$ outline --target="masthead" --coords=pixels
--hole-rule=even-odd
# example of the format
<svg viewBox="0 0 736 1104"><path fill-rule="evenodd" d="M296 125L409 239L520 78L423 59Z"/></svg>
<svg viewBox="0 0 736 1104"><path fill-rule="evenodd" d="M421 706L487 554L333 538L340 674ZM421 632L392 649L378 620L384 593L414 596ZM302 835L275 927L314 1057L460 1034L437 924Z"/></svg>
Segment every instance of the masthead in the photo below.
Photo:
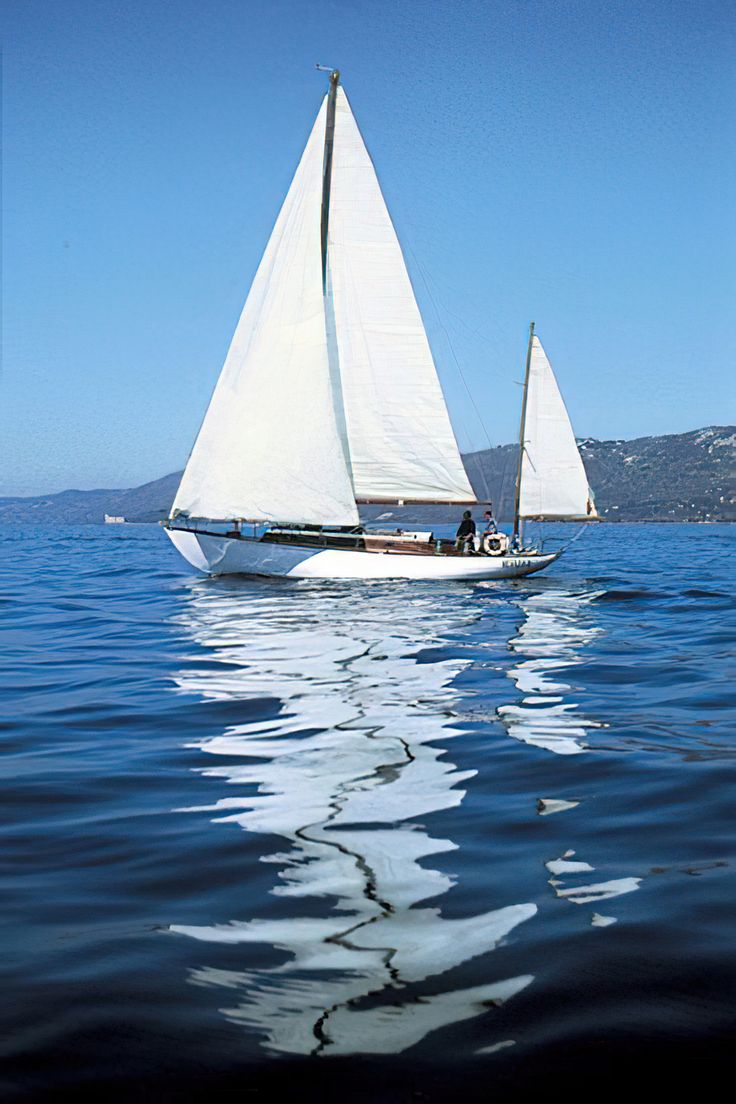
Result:
<svg viewBox="0 0 736 1104"><path fill-rule="evenodd" d="M336 87L339 82L340 76L340 71L331 67L322 65L318 63L315 66L318 71L329 73L329 79L332 87Z"/></svg>

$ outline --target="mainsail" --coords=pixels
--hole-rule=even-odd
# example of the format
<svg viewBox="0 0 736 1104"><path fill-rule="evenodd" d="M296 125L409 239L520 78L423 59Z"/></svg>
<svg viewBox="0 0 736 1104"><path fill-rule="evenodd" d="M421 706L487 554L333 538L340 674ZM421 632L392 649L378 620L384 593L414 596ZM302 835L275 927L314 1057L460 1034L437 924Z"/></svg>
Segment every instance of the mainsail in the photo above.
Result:
<svg viewBox="0 0 736 1104"><path fill-rule="evenodd" d="M337 425L334 390L330 382L321 267L320 220L325 112L323 103L252 285L206 415L185 470L172 512L217 519L241 518L322 525L354 525L359 521L352 485Z"/></svg>
<svg viewBox="0 0 736 1104"><path fill-rule="evenodd" d="M475 496L464 470L421 317L396 234L373 165L343 89L338 86L330 201L327 265L346 428L355 495L359 500L474 501Z"/></svg>
<svg viewBox="0 0 736 1104"><path fill-rule="evenodd" d="M359 520L355 499L467 502L476 499L464 470L408 273L373 167L347 101L333 74L336 114L333 156L325 171L331 186L324 285L321 228L325 135L329 98L323 103L253 283L174 503L173 515L222 519L242 518L315 525L355 525Z"/></svg>
<svg viewBox="0 0 736 1104"><path fill-rule="evenodd" d="M549 361L538 337L532 336L526 387L525 416L523 430L523 449L520 471L519 517L546 520L591 520L597 516L587 478L567 412Z"/></svg>

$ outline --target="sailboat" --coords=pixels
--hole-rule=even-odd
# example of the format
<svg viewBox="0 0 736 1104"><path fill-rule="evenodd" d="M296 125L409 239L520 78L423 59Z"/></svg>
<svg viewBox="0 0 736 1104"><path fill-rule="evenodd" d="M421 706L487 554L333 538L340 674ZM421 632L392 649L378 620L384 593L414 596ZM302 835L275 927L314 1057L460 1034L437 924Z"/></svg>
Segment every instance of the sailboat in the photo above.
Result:
<svg viewBox="0 0 736 1104"><path fill-rule="evenodd" d="M178 488L165 531L191 566L210 574L250 574L320 579L357 578L468 580L517 577L543 570L561 554L523 547L523 520L591 519L596 513L573 431L550 365L532 324L527 352L513 538L479 549L434 537L431 532L366 530L360 525L360 504L480 506L465 471L403 255L373 165L335 70L251 287L222 370Z"/></svg>

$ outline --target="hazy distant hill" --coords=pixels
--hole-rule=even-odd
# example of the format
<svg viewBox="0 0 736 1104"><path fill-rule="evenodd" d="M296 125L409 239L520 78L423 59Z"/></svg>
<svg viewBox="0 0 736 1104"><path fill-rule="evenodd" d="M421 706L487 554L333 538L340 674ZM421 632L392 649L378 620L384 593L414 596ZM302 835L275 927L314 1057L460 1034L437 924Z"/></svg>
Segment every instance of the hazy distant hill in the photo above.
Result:
<svg viewBox="0 0 736 1104"><path fill-rule="evenodd" d="M133 489L121 490L102 489L86 491L70 490L51 495L28 498L0 498L0 523L68 524L103 523L105 514L122 516L131 521L156 521L167 516L182 473L174 473Z"/></svg>
<svg viewBox="0 0 736 1104"><path fill-rule="evenodd" d="M736 520L736 426L706 428L683 434L641 438L630 441L600 441L585 438L579 444L599 511L609 520L635 521ZM58 494L28 498L0 498L0 522L16 524L68 524L103 523L105 513L124 516L128 521L154 522L167 516L181 473L174 473L131 490L66 491ZM517 445L507 445L465 455L464 462L479 499L492 499L498 517L506 520L512 513L518 451ZM437 507L422 507L401 513L401 521L415 520L427 523L455 519L457 509L439 511ZM368 512L374 517L391 511L376 506Z"/></svg>

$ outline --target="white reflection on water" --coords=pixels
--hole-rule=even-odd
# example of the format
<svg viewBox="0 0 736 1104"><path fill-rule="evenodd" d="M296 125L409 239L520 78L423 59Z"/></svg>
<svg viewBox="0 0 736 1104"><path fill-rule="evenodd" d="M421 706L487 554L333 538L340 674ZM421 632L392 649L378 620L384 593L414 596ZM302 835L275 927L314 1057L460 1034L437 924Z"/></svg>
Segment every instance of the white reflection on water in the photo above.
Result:
<svg viewBox="0 0 736 1104"><path fill-rule="evenodd" d="M525 619L509 645L518 659L508 672L523 696L522 702L501 706L497 711L510 736L522 742L562 755L576 755L588 750L584 739L587 729L603 727L601 722L579 716L577 702L568 698L575 688L566 680L574 667L583 662L582 651L603 631L595 624L590 603L603 592L575 593L550 589L518 601ZM595 869L590 863L573 858L575 852L570 850L560 857L544 863L551 877L547 880L558 898L579 905L589 905L638 890L642 878L626 877L588 884L573 884ZM575 808L579 801L556 798L538 798L537 814L545 816ZM616 918L593 913L592 926L604 927L616 922Z"/></svg>
<svg viewBox="0 0 736 1104"><path fill-rule="evenodd" d="M625 877L594 884L565 886L570 876L593 872L595 868L586 862L571 859L575 851L567 851L563 857L545 862L546 869L554 876L548 880L557 897L566 899L576 904L588 904L629 893L638 889L641 881L641 877ZM593 923L603 927L603 922L614 922L612 918L598 917ZM566 876L562 880L561 875Z"/></svg>
<svg viewBox="0 0 736 1104"><path fill-rule="evenodd" d="M518 659L508 673L523 696L522 702L500 706L497 712L510 737L561 755L580 754L586 750L585 737L587 729L599 727L601 723L579 716L577 702L565 700L564 695L573 688L565 679L567 671L584 661L580 653L602 630L593 622L588 606L598 593L579 594L550 590L527 597L518 603L524 614L524 621L508 645Z"/></svg>
<svg viewBox="0 0 736 1104"><path fill-rule="evenodd" d="M537 812L539 816L544 816L551 815L577 807L580 801L571 801L560 799L555 799L539 798L537 801Z"/></svg>
<svg viewBox="0 0 736 1104"><path fill-rule="evenodd" d="M453 877L419 865L422 858L457 848L451 840L434 838L411 819L459 805L465 792L457 787L476 772L459 770L445 758L444 744L459 732L452 725L453 679L468 661L417 655L418 650L446 646L449 632L478 616L472 609L452 620L433 592L423 596L406 588L237 587L197 584L184 619L194 640L215 652L219 666L185 671L177 679L180 689L206 697L242 701L272 697L282 703L278 718L244 722L196 745L214 761L204 773L237 789L235 795L187 811L217 813L215 820L235 822L248 832L277 834L288 842L285 850L262 859L280 867L272 893L281 898L327 898L321 916L291 912L274 919L237 920L205 926L174 926L171 930L210 943L269 944L290 956L283 965L265 969L234 971L203 967L193 972L193 982L233 991L227 1018L265 1033L268 1048L278 1052L332 1054L400 1052L438 1028L478 1015L490 1005L499 1005L530 983L530 975L449 991L436 980L429 994L400 994L406 985L440 977L463 962L492 950L513 928L536 913L536 905L525 902L451 921L442 917L439 907L414 907L451 889Z"/></svg>

